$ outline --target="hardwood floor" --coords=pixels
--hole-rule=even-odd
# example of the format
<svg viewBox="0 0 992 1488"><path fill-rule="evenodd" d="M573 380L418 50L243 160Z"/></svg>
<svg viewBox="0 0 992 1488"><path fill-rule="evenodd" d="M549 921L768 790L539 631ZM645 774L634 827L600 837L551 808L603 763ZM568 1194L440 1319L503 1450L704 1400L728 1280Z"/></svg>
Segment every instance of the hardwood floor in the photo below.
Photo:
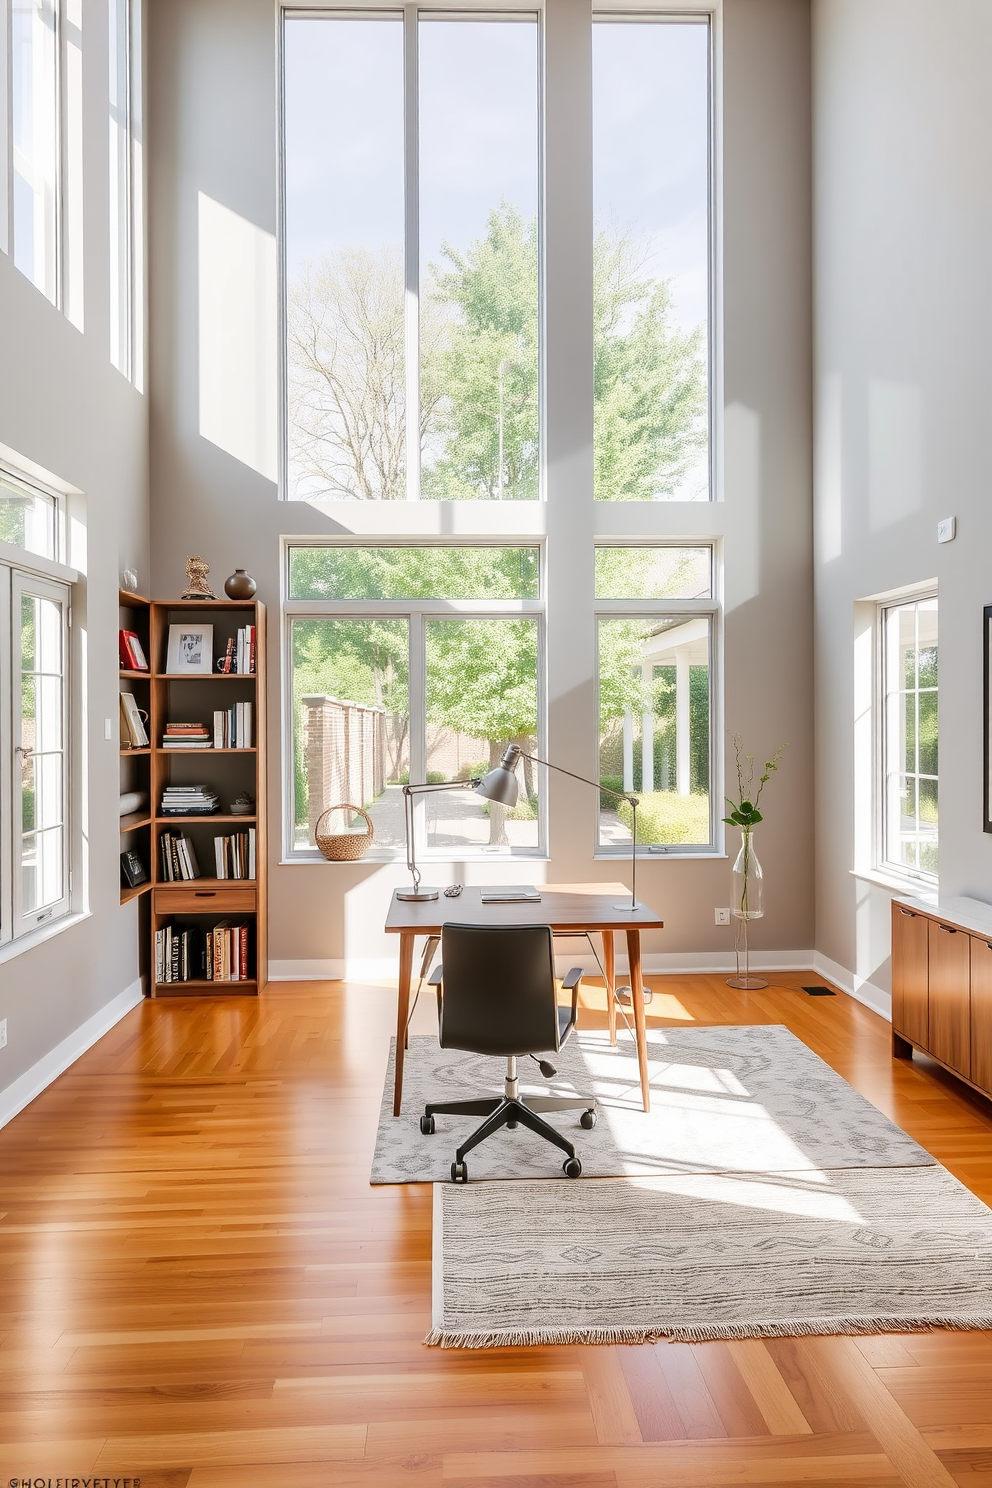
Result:
<svg viewBox="0 0 992 1488"><path fill-rule="evenodd" d="M395 1488L655 1488L659 1485L813 1484L992 1487L992 1333L943 1333L671 1345L470 1351L426 1349L421 1341L429 1326L431 1197L429 1186L369 1188L368 1176L395 994L387 985L304 984L272 986L256 1000L144 1002L0 1134L0 1482L32 1477L140 1477L142 1488ZM794 989L816 978L792 974L761 993L734 992L713 976L655 978L648 1023L784 1023L987 1202L992 1202L992 1108L931 1064L891 1060L888 1025L846 996L813 999ZM584 990L584 1026L605 1025L602 991ZM415 1027L433 1028L433 1008L422 998Z"/></svg>

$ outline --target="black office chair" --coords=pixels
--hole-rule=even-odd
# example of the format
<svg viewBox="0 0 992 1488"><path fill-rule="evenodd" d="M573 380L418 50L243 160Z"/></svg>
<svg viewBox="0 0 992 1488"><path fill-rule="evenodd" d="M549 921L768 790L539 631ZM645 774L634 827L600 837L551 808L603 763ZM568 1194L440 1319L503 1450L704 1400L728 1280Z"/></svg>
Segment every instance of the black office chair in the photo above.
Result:
<svg viewBox="0 0 992 1488"><path fill-rule="evenodd" d="M572 993L570 1008L558 1007L551 930L545 926L487 926L446 924L442 928L442 961L428 981L437 988L440 1045L473 1053L506 1056L507 1064L503 1098L428 1103L419 1125L425 1136L435 1132L435 1114L484 1116L485 1120L458 1148L451 1169L452 1182L467 1181L466 1153L501 1128L523 1126L565 1152L564 1173L573 1178L581 1176L581 1163L571 1143L537 1113L581 1110L580 1126L590 1130L596 1122L595 1098L520 1097L516 1058L560 1050L575 1025L581 968L570 970L562 985ZM546 1077L557 1073L546 1060L538 1061Z"/></svg>

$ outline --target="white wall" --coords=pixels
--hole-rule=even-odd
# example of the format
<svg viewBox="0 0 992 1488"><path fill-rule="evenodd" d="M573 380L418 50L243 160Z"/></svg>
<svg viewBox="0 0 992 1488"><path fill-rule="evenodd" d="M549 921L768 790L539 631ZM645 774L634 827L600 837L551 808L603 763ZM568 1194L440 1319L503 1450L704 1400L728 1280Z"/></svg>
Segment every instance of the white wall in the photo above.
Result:
<svg viewBox="0 0 992 1488"><path fill-rule="evenodd" d="M855 718L866 700L855 691L854 647L867 615L854 609L858 599L936 577L940 586L940 892L992 898L992 838L982 832L982 606L992 598L988 567L992 293L987 263L992 219L992 7L979 0L813 0L815 217L816 531L817 948L833 962L887 992L889 985L889 892L849 874L855 860ZM948 514L958 516L958 540L938 548L935 524Z"/></svg>
<svg viewBox="0 0 992 1488"><path fill-rule="evenodd" d="M811 545L809 16L805 0L728 0L724 8L724 186L726 502L709 509L710 532L726 536L726 720L761 753L789 740L787 762L769 791L761 854L766 873L768 914L753 936L758 949L798 951L812 946ZM251 226L259 236L256 262L263 262L277 223L275 10L270 0L153 0L150 19L151 175L151 364L154 593L160 597L180 592L186 553L202 552L219 583L236 566L246 566L259 581L259 596L276 612L279 598L278 539L280 532L328 533L385 513L319 514L302 503L279 504L263 458L234 432L213 443L200 434L198 256L202 195ZM270 626L270 954L277 964L302 963L312 971L382 958L394 951L380 930L389 892L403 875L393 865L281 865L279 626ZM665 914L666 930L648 938L647 955L686 965L694 955L709 964L732 951L732 932L714 927L713 908L729 903L729 862L722 860L645 863L638 889ZM617 865L592 858L592 792L577 797L554 783L547 881L614 879ZM595 728L591 640L578 674L551 678L550 747L569 750ZM434 869L440 880L508 869L453 864ZM416 521L450 525L460 516L423 504ZM595 519L626 531L637 514L599 509ZM672 536L686 532L677 504L667 504L661 521ZM549 537L568 522L548 505ZM236 409L225 427L239 428Z"/></svg>
<svg viewBox="0 0 992 1488"><path fill-rule="evenodd" d="M85 494L87 571L74 600L74 620L86 658L84 703L71 722L86 762L85 792L73 802L76 823L85 829L90 916L0 965L0 1018L7 1018L8 1046L0 1052L0 1120L32 1090L32 1068L52 1072L52 1051L66 1042L65 1058L80 1050L73 1033L91 1021L90 1038L105 1008L120 1009L119 995L137 991L136 905L119 905L117 682L118 572L125 562L136 565L143 585L148 583L147 415L145 401L109 364L107 9L105 0L82 0L83 101L81 142L84 198L83 333L67 320L0 253L0 442ZM104 718L113 719L113 740L104 740Z"/></svg>

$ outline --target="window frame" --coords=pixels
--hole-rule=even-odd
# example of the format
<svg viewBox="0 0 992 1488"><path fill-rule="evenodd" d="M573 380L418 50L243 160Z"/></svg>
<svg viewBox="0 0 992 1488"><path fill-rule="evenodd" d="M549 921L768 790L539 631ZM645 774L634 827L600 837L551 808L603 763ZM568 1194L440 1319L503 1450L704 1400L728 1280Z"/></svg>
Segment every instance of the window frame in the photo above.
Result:
<svg viewBox="0 0 992 1488"><path fill-rule="evenodd" d="M637 858L724 856L724 838L721 811L716 810L722 801L722 757L720 745L723 735L723 690L722 686L723 610L718 591L718 580L721 570L719 549L716 540L667 539L663 541L631 538L605 539L596 537L595 548L630 547L665 547L708 546L711 551L711 595L710 599L616 600L597 599L594 606L595 644L596 764L595 778L599 780L600 720L600 625L603 620L616 619L706 618L708 622L709 720L708 754L710 786L709 795L709 840L704 844L637 844ZM605 844L600 841L600 812L597 800L594 822L594 858L630 858L629 846L622 844ZM636 783L632 795L641 796Z"/></svg>
<svg viewBox="0 0 992 1488"><path fill-rule="evenodd" d="M17 269L57 310L65 312L67 299L65 233L66 201L67 108L65 94L67 69L65 56L66 36L65 0L51 0L54 24L54 113L55 175L53 190L52 294L21 269ZM13 5L7 0L0 18L4 27L4 46L0 51L7 65L3 91L5 112L6 227L4 249L15 268L14 140L13 57Z"/></svg>
<svg viewBox="0 0 992 1488"><path fill-rule="evenodd" d="M108 329L111 364L141 391L143 302L142 295L142 184L141 151L142 113L142 45L140 0L107 0L109 43L118 43L109 53L108 128L119 132L108 141L109 231L111 247L109 270L110 320ZM115 71L124 97L114 103Z"/></svg>
<svg viewBox="0 0 992 1488"><path fill-rule="evenodd" d="M939 659L939 596L936 584L928 584L892 593L877 601L875 613L875 664L873 750L873 872L891 880L900 880L908 888L932 891L939 886L939 873L912 867L888 857L888 752L888 690L886 631L886 620L890 612L931 600L938 606L938 655ZM938 659L938 751L939 747L939 663ZM939 756L938 752L938 799L939 803ZM939 852L939 817L938 813L938 848Z"/></svg>
<svg viewBox="0 0 992 1488"><path fill-rule="evenodd" d="M479 536L427 538L369 537L306 537L295 534L282 539L281 567L283 596L281 607L283 671L283 842L282 863L325 862L317 847L298 847L295 843L295 723L293 689L293 621L302 619L407 620L409 628L409 692L410 776L413 781L426 779L426 622L441 619L535 619L537 627L537 657L538 754L547 757L547 654L545 554L544 539L536 537ZM539 549L539 594L537 599L471 600L406 599L396 600L301 600L288 598L291 549L301 547L410 548L489 548L523 547ZM418 861L540 861L548 858L548 822L547 789L539 790L538 843L536 848L500 851L429 847L426 838L426 794L414 801L414 825ZM373 845L362 861L405 862L405 849Z"/></svg>

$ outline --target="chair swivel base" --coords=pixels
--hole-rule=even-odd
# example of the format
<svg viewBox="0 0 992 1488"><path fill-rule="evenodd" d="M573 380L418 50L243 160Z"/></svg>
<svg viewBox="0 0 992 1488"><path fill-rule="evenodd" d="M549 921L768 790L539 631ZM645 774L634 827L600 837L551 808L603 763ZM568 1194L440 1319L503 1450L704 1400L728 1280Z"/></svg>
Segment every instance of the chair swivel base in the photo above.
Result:
<svg viewBox="0 0 992 1488"><path fill-rule="evenodd" d="M466 1154L503 1127L513 1128L523 1126L566 1153L563 1169L566 1176L576 1178L582 1174L581 1162L576 1156L573 1144L541 1117L537 1111L571 1110L582 1109L581 1125L588 1130L595 1124L596 1112L587 1100L562 1100L549 1097L523 1099L502 1097L454 1102L428 1104L420 1121L421 1130L425 1135L434 1132L434 1114L482 1116L486 1118L457 1150L451 1169L452 1181L467 1181Z"/></svg>

